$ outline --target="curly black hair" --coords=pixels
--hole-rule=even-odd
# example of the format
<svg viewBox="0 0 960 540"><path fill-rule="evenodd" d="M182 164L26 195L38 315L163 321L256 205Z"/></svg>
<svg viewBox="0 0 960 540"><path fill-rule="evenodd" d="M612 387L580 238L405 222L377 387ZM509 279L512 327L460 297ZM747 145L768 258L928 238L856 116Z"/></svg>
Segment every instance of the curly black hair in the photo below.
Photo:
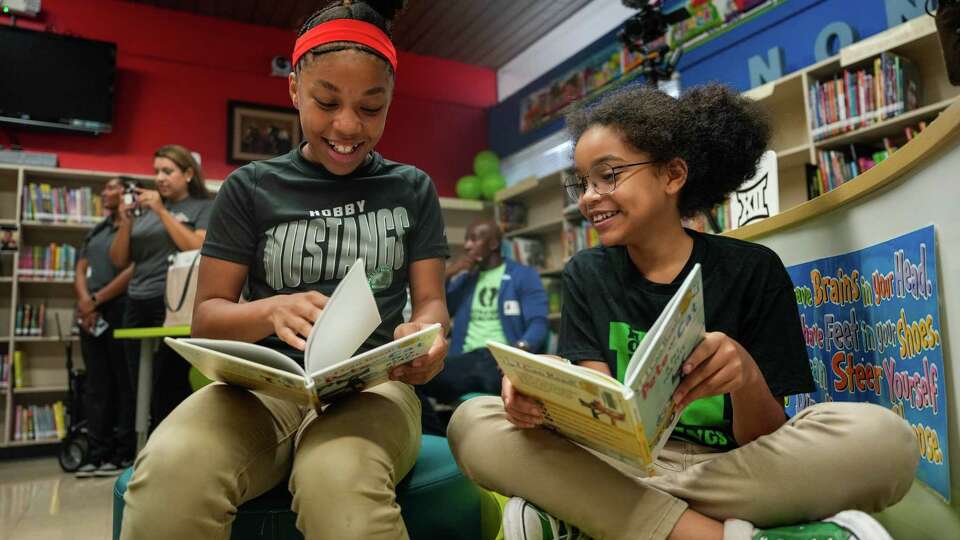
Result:
<svg viewBox="0 0 960 540"><path fill-rule="evenodd" d="M678 207L681 216L688 217L710 209L743 183L755 175L758 161L767 147L770 136L770 129L766 114L753 102L718 82L689 88L678 100L651 86L632 86L609 96L595 105L577 107L567 115L567 129L574 143L592 126L612 127L623 135L624 141L640 151L648 153L651 159L662 165L678 157L687 163L688 177L679 197Z"/></svg>
<svg viewBox="0 0 960 540"><path fill-rule="evenodd" d="M355 19L375 25L391 38L392 25L395 18L406 6L407 0L334 0L328 2L325 6L318 9L306 20L297 33L297 38L321 23L339 19ZM297 72L319 55L350 49L360 50L383 60L393 75L393 70L388 61L383 55L371 48L357 43L345 42L332 42L314 48L302 56L295 67Z"/></svg>

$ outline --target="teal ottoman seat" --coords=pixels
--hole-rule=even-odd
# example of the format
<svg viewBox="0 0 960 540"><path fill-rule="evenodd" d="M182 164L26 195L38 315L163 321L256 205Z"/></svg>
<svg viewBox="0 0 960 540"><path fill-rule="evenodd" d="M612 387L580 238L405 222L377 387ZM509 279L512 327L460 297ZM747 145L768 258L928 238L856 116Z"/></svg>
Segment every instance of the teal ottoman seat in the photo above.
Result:
<svg viewBox="0 0 960 540"><path fill-rule="evenodd" d="M460 472L449 449L446 438L424 434L420 453L412 470L397 487L398 502L411 539L436 539L481 540L481 490ZM303 539L302 534L295 528L295 515L291 509L292 498L284 481L274 489L240 506L232 529L231 540L255 539L274 540ZM113 538L119 540L124 506L123 496L133 471L131 467L116 480L114 491Z"/></svg>

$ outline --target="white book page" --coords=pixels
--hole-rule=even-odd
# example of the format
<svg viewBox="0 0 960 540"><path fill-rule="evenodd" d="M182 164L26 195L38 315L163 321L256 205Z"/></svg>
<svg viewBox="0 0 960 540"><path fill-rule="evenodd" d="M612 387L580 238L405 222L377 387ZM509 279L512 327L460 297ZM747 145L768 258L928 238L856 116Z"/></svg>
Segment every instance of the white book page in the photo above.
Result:
<svg viewBox="0 0 960 540"><path fill-rule="evenodd" d="M294 361L275 351L253 344L218 340L196 339L175 339L167 337L164 341L209 379L265 393L283 399L306 405L311 403L311 396L301 369Z"/></svg>
<svg viewBox="0 0 960 540"><path fill-rule="evenodd" d="M357 259L332 294L320 316L316 321L307 339L304 356L306 373L314 373L351 357L382 321L371 289L367 281L364 259Z"/></svg>
<svg viewBox="0 0 960 540"><path fill-rule="evenodd" d="M196 338L182 338L177 340L209 349L258 364L305 377L305 372L299 364L285 355L272 349L251 343L228 340L223 340Z"/></svg>

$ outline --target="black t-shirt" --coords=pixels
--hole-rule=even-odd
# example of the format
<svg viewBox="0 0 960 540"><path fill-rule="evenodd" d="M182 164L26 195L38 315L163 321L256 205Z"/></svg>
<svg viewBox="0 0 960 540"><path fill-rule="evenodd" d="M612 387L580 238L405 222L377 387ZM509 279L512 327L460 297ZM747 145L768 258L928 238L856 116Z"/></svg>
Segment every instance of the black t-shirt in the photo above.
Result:
<svg viewBox="0 0 960 540"><path fill-rule="evenodd" d="M449 256L437 193L429 176L415 167L387 160L375 152L356 172L340 177L303 158L299 149L267 161L254 162L234 171L222 186L217 197L201 254L249 266L248 299L253 301L276 295L314 290L329 296L354 261L364 257L367 273L383 322L361 348L365 350L393 340L393 329L402 322L402 312L407 300L408 270L412 261ZM273 335L261 343L302 361L302 355Z"/></svg>
<svg viewBox="0 0 960 540"><path fill-rule="evenodd" d="M109 256L109 251L116 233L113 220L108 217L101 221L87 234L79 251L78 259L87 259L87 270L86 275L88 292L93 293L104 287L112 281L120 271L112 263Z"/></svg>
<svg viewBox="0 0 960 540"><path fill-rule="evenodd" d="M706 331L722 331L738 342L754 357L774 397L810 392L814 388L791 281L780 259L772 250L757 244L687 230L694 241L692 254L682 271L671 284L656 284L645 279L632 262L625 247L599 247L581 251L567 264L563 274L563 296L559 354L572 361L601 360L606 362L614 376L622 382L631 355L696 263L702 264ZM697 400L685 409L673 437L720 449L735 448L730 397L726 395Z"/></svg>

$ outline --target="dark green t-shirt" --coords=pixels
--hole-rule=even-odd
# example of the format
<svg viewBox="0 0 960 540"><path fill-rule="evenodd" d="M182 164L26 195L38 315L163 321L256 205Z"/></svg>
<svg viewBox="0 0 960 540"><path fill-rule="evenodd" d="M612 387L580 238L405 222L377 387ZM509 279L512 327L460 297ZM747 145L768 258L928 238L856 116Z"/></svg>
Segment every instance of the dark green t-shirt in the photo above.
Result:
<svg viewBox="0 0 960 540"><path fill-rule="evenodd" d="M393 340L393 329L402 322L402 311L406 303L409 265L416 260L448 257L448 250L437 193L429 176L415 167L387 160L375 152L356 172L340 177L303 158L298 148L284 155L243 166L228 177L216 198L202 255L248 265L248 298L253 301L276 295L314 290L329 296L353 262L362 256L383 322L362 348L368 349ZM300 360L303 355L272 335L260 343Z"/></svg>
<svg viewBox="0 0 960 540"><path fill-rule="evenodd" d="M86 236L78 254L78 259L87 259L87 266L86 279L88 292L93 293L99 290L111 282L120 271L112 263L109 256L109 251L116 233L112 219L108 217L96 225Z"/></svg>
<svg viewBox="0 0 960 540"><path fill-rule="evenodd" d="M135 266L128 290L129 297L136 299L156 298L165 294L166 276L169 263L169 257L179 251L172 238L156 213L144 208L143 214L135 219L131 233L130 248L130 257ZM212 200L189 197L177 202L165 202L164 206L176 219L192 230L204 230L208 225Z"/></svg>
<svg viewBox="0 0 960 540"><path fill-rule="evenodd" d="M722 331L741 344L755 359L773 395L784 396L813 391L813 384L791 281L780 259L772 250L760 245L729 238L688 231L694 240L693 252L685 266L672 283L660 284L647 281L632 262L625 247L599 247L581 251L566 265L563 276L563 296L559 354L572 361L601 360L606 362L612 374L622 383L627 365L634 351L695 264L702 264L706 331ZM672 437L724 450L736 447L732 426L732 410L729 395L697 400L685 409Z"/></svg>

